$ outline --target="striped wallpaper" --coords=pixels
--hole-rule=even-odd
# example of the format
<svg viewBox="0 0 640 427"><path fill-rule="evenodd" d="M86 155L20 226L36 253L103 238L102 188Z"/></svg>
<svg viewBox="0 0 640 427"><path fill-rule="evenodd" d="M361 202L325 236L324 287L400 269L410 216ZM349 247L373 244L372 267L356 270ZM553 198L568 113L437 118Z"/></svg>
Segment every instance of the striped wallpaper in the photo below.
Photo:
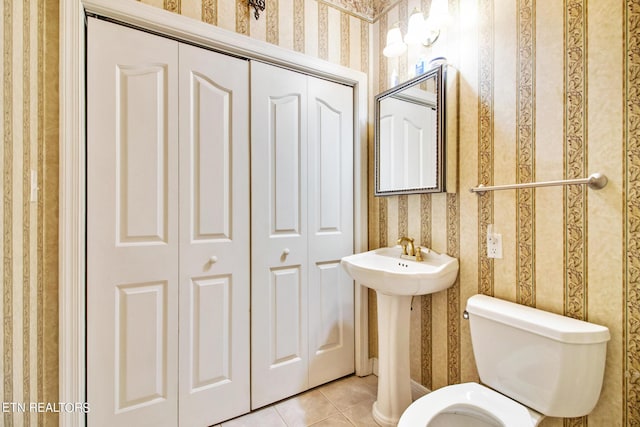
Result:
<svg viewBox="0 0 640 427"><path fill-rule="evenodd" d="M575 419L545 418L542 426L617 426L640 425L640 264L640 61L637 52L640 41L640 2L596 0L448 0L455 21L446 40L436 43L434 56L443 54L459 72L458 115L458 193L370 198L370 242L372 247L390 245L405 232L433 249L459 257L461 268L458 282L449 290L413 301L411 367L412 378L431 389L477 379L467 322L460 317L469 296L482 293L605 325L611 330L603 390L599 403L589 416ZM405 22L414 6L426 7L417 0L403 0L392 5L375 22L373 31L376 92L387 89L390 74L395 68L406 79L406 58L388 59L380 55L388 28L396 22ZM478 196L466 190L478 184L498 184L584 177L599 171L609 176L609 186L598 192L578 186L491 192ZM486 258L486 226L493 223L503 237L504 259ZM377 343L372 340L370 349L375 355Z"/></svg>
<svg viewBox="0 0 640 427"><path fill-rule="evenodd" d="M546 419L543 426L619 426L640 424L640 182L640 56L634 55L640 43L640 0L448 0L455 21L430 53L447 56L459 73L458 112L458 193L369 198L369 235L371 248L392 245L401 234L416 237L422 244L458 257L462 266L457 283L447 291L415 299L412 312L411 377L431 389L477 379L467 323L460 317L468 296L483 293L606 325L612 332L601 400L591 415L577 419ZM2 381L0 389L4 402L57 402L57 275L58 127L57 123L58 35L58 3L40 0L4 0L1 26L3 67L2 102L2 244ZM141 2L368 73L373 94L388 88L389 75L395 68L403 80L411 66L405 56L391 61L380 55L387 29L397 21L404 27L414 6L427 11L432 0L270 0L258 21L242 0L145 0ZM598 170L609 176L609 185L599 193L577 187L498 192L477 196L466 191L479 183L492 184L579 177ZM17 413L0 415L2 425L57 425L55 414ZM486 226L492 222L503 236L504 259L491 260L484 256ZM375 304L371 304L371 353L377 352ZM38 189L35 201L31 201L31 173L35 171Z"/></svg>
<svg viewBox="0 0 640 427"><path fill-rule="evenodd" d="M57 209L58 107L57 88L58 68L57 45L58 19L57 5L43 0L4 0L2 12L2 83L1 88L3 145L0 156L2 167L1 187L3 202L0 208L2 236L2 302L1 307L3 338L0 345L3 380L0 384L0 394L7 405L49 401L57 403L57 363ZM55 416L25 410L0 413L0 423L4 426L29 426L58 424ZM32 195L32 185L39 190Z"/></svg>
<svg viewBox="0 0 640 427"><path fill-rule="evenodd" d="M260 40L316 57L360 71L369 72L368 51L372 12L371 7L361 7L367 3L345 0L266 0L266 7L257 21L254 16L252 8L247 7L247 0L141 0L141 2L209 23Z"/></svg>

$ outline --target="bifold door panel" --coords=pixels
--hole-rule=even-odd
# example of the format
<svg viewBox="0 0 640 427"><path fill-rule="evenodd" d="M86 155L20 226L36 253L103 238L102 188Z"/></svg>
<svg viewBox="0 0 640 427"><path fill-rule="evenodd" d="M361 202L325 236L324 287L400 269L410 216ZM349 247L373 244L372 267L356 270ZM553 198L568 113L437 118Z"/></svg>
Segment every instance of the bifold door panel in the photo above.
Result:
<svg viewBox="0 0 640 427"><path fill-rule="evenodd" d="M309 386L314 387L354 371L355 338L354 333L354 300L353 281L340 265L340 258L353 253L353 88L316 78L308 77L308 92L309 106L308 135L309 155L308 159L309 235L308 241L309 253Z"/></svg>
<svg viewBox="0 0 640 427"><path fill-rule="evenodd" d="M250 264L247 254L249 239L249 177L246 171L249 159L248 62L183 44L179 45L179 98L180 148L179 158L180 236L179 263L180 289L179 324L179 426L207 426L249 411L250 376L249 321Z"/></svg>
<svg viewBox="0 0 640 427"><path fill-rule="evenodd" d="M178 54L176 42L129 29L114 29L112 24L90 18L88 39L87 110L87 359L88 398L92 408L89 418L90 425L163 425L167 419L177 420L178 318L178 166L176 161L178 153L178 123L167 118L178 116L177 64Z"/></svg>
<svg viewBox="0 0 640 427"><path fill-rule="evenodd" d="M89 426L207 426L249 411L249 248L248 107L248 62L92 18L88 22L87 153L87 395L93 409L88 416Z"/></svg>
<svg viewBox="0 0 640 427"><path fill-rule="evenodd" d="M252 402L252 408L257 408L353 372L354 368L354 339L353 282L339 266L340 257L353 253L353 101L351 88L263 63L251 62L252 190Z"/></svg>

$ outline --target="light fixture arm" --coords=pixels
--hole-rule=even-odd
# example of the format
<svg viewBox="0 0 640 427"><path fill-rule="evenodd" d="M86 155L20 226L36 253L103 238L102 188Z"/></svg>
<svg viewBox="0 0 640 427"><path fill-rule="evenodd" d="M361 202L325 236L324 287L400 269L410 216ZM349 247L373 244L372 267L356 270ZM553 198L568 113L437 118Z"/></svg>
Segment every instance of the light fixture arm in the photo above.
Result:
<svg viewBox="0 0 640 427"><path fill-rule="evenodd" d="M430 48L431 48L438 39L440 34L440 29L431 32L431 34L422 41L422 43L425 47Z"/></svg>
<svg viewBox="0 0 640 427"><path fill-rule="evenodd" d="M387 32L386 44L383 50L383 55L389 58L397 57L406 52L408 46L415 46L421 44L430 49L439 38L441 31L447 27L451 20L448 10L448 0L432 0L430 11L427 19L424 18L424 14L416 7L409 17L406 34L403 38L399 24L394 24Z"/></svg>

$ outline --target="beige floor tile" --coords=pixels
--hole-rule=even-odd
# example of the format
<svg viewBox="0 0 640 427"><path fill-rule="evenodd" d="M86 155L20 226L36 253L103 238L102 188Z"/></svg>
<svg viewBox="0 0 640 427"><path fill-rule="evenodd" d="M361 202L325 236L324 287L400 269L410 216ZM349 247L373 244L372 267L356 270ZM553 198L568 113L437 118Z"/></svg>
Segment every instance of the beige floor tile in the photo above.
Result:
<svg viewBox="0 0 640 427"><path fill-rule="evenodd" d="M222 423L221 427L288 427L272 405L271 406L223 423Z"/></svg>
<svg viewBox="0 0 640 427"><path fill-rule="evenodd" d="M315 389L284 401L275 405L277 411L286 423L288 427L305 427L327 418L335 414L339 414L336 408L319 390Z"/></svg>
<svg viewBox="0 0 640 427"><path fill-rule="evenodd" d="M372 418L371 409L377 393L377 376L372 375L365 377L351 376L335 381L273 405L215 426L214 427L342 427L358 426L363 427L379 427Z"/></svg>
<svg viewBox="0 0 640 427"><path fill-rule="evenodd" d="M353 424L345 417L341 414L336 414L326 419L312 425L312 427L353 427Z"/></svg>
<svg viewBox="0 0 640 427"><path fill-rule="evenodd" d="M380 427L374 420L372 414L372 410L373 400L370 401L364 401L358 404L353 406L346 409L342 412L349 420L353 424L358 427Z"/></svg>
<svg viewBox="0 0 640 427"><path fill-rule="evenodd" d="M377 376L372 374L365 377L360 377L360 380L366 384L373 389L373 391L377 394L378 377Z"/></svg>
<svg viewBox="0 0 640 427"><path fill-rule="evenodd" d="M355 376L351 376L328 384L319 388L323 395L341 411L364 401L370 401L375 398L376 393L374 388L363 379Z"/></svg>

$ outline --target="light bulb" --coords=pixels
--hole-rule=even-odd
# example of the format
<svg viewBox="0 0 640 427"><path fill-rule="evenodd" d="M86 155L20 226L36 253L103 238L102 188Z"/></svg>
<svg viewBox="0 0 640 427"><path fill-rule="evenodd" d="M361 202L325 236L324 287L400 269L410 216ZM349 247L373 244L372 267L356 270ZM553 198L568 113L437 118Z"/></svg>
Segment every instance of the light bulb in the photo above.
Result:
<svg viewBox="0 0 640 427"><path fill-rule="evenodd" d="M401 55L407 50L407 45L403 41L401 32L397 23L387 32L387 43L383 51L383 55L387 57L396 57Z"/></svg>
<svg viewBox="0 0 640 427"><path fill-rule="evenodd" d="M423 13L416 9L415 8L409 19L408 24L408 28L407 33L404 39L405 43L409 45L415 45L420 43L424 39L425 29L425 22L424 18Z"/></svg>
<svg viewBox="0 0 640 427"><path fill-rule="evenodd" d="M428 19L433 27L437 27L439 29L443 28L449 25L451 20L448 9L448 0L432 0L431 6Z"/></svg>

